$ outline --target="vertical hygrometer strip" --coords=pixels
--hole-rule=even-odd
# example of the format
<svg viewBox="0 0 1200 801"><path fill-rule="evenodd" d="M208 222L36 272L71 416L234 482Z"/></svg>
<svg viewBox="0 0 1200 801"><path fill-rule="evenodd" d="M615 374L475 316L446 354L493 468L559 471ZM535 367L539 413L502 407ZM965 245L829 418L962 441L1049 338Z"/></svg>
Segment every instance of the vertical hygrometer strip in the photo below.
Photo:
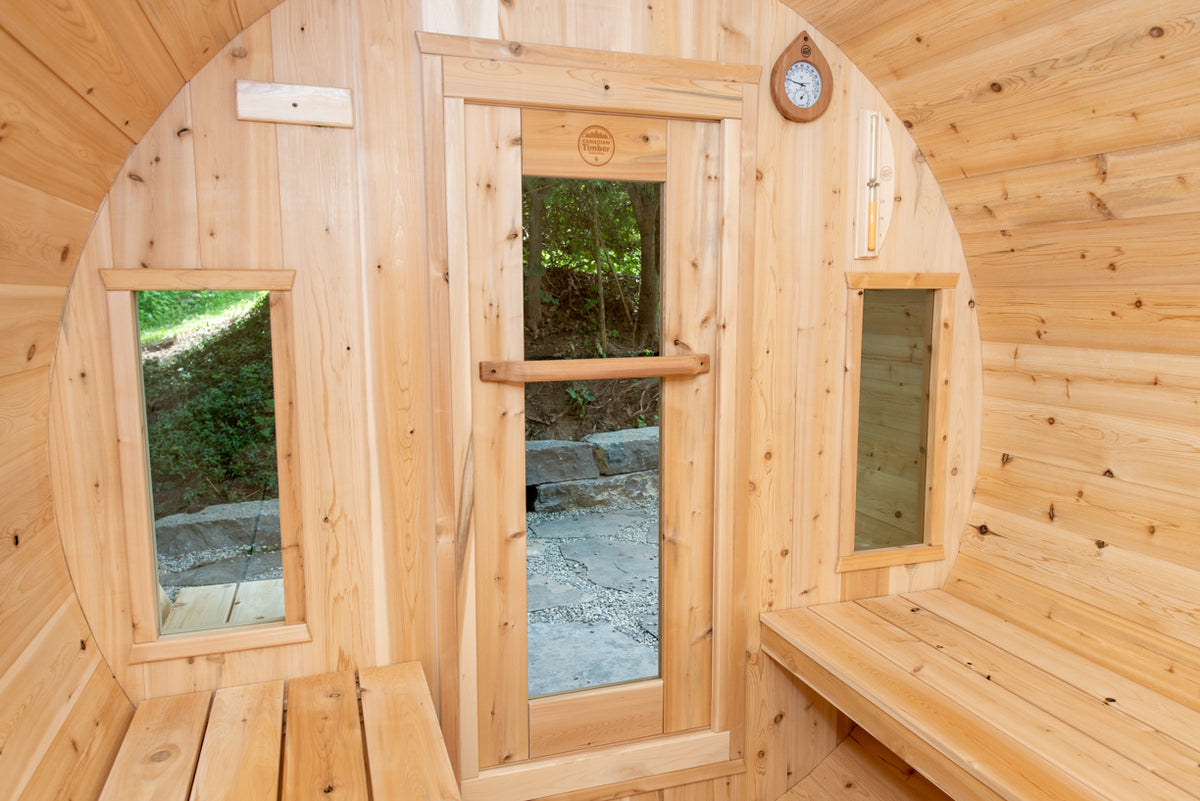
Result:
<svg viewBox="0 0 1200 801"><path fill-rule="evenodd" d="M883 115L876 111L862 111L859 120L858 198L855 215L855 257L861 259L877 257L887 233L894 198L895 160L890 134Z"/></svg>

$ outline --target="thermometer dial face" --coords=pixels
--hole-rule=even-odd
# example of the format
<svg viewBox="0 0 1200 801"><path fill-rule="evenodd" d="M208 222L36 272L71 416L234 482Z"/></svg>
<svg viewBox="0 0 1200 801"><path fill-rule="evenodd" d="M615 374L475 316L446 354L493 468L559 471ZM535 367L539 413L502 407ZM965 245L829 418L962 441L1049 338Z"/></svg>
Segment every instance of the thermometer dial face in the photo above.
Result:
<svg viewBox="0 0 1200 801"><path fill-rule="evenodd" d="M815 105L821 96L822 88L822 83L820 75L816 67L807 61L797 61L788 68L785 78L785 91L790 101L800 108L810 108Z"/></svg>

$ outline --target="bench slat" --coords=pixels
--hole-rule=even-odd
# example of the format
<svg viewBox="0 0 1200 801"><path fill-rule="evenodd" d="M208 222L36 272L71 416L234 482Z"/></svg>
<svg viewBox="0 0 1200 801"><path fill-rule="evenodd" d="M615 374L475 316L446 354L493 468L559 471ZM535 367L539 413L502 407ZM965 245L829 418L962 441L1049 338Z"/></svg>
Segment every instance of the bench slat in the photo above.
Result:
<svg viewBox="0 0 1200 801"><path fill-rule="evenodd" d="M949 657L853 602L814 608L815 613L865 644L875 652L875 659L883 658L903 671L911 673L944 695L951 703L961 705L983 718L983 726L1028 748L1034 761L1049 764L1088 789L1088 797L1125 801L1132 798L1160 801L1187 801L1192 795L1139 767L1111 748L1008 692L983 676L964 669ZM969 745L961 740L953 745L959 753L969 754ZM978 732L969 730L965 735L973 740Z"/></svg>
<svg viewBox="0 0 1200 801"><path fill-rule="evenodd" d="M1053 591L964 554L960 554L944 589L952 595L1010 620L1039 635L1150 688L1178 703L1200 711L1200 651L1128 621L1105 610Z"/></svg>
<svg viewBox="0 0 1200 801"><path fill-rule="evenodd" d="M284 684L282 680L218 690L215 695L189 801L269 801L278 797L280 754L282 736Z"/></svg>
<svg viewBox="0 0 1200 801"><path fill-rule="evenodd" d="M1022 655L1037 653L1037 665L1041 670L1073 685L1093 697L1102 700L1115 697L1118 703L1111 708L1137 719L1153 730L1186 745L1194 753L1200 750L1200 713L1178 704L1149 688L1101 665L1080 657L1071 651L944 592L912 594L908 599L969 633L986 631L986 641L1011 654ZM1195 757L1191 767L1196 779L1200 782L1200 757Z"/></svg>
<svg viewBox="0 0 1200 801"><path fill-rule="evenodd" d="M368 801L368 792L354 671L293 679L289 681L283 789L282 797L288 801Z"/></svg>
<svg viewBox="0 0 1200 801"><path fill-rule="evenodd" d="M211 694L206 692L152 699L142 702L137 709L100 797L100 801L182 801L187 798L207 719Z"/></svg>
<svg viewBox="0 0 1200 801"><path fill-rule="evenodd" d="M361 700L373 798L394 801L456 801L460 798L457 784L449 759L423 671L419 663L407 663L386 667L360 670Z"/></svg>
<svg viewBox="0 0 1200 801"><path fill-rule="evenodd" d="M1023 642L1024 648L1014 651L1005 650L994 642L1004 621L975 618L976 628L963 628L930 611L922 602L925 596L935 605L941 592L860 602L860 606L910 634L998 688L1011 692L1018 698L1017 704L1029 704L1073 727L1087 742L1103 731L1103 746L1128 758L1140 769L1154 774L1193 795L1200 794L1200 752L1159 731L1133 716L1133 707L1107 698L1125 697L1113 685L1128 683L1111 673L1098 685L1099 691L1081 689L1076 682L1090 683L1088 673L1091 666L1080 658L1058 661L1046 652L1054 647L1031 636ZM1041 665L1049 660L1061 670L1046 670ZM1199 728L1192 730L1192 738L1200 736ZM971 633L978 630L986 639Z"/></svg>
<svg viewBox="0 0 1200 801"><path fill-rule="evenodd" d="M1039 757L1036 752L997 731L970 709L957 704L913 674L881 659L877 652L810 610L800 609L763 614L763 649L951 796L960 800L994 798L1052 801L1102 798Z"/></svg>

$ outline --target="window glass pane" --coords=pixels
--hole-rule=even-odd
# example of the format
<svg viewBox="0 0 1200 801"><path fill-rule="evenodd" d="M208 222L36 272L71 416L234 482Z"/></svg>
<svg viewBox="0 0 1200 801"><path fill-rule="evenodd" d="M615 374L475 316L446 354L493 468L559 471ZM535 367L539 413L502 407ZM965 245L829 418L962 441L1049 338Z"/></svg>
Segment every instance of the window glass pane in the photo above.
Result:
<svg viewBox="0 0 1200 801"><path fill-rule="evenodd" d="M855 547L857 551L920 544L924 541L924 488L929 400L928 390L932 336L933 290L867 289L864 294L859 402Z"/></svg>
<svg viewBox="0 0 1200 801"><path fill-rule="evenodd" d="M526 384L527 593L529 612L529 695L535 696L658 676L659 558L658 427L660 380L654 378ZM525 359L535 360L659 355L660 312L659 270L662 188L660 184L528 177L523 180L525 251Z"/></svg>
<svg viewBox="0 0 1200 801"><path fill-rule="evenodd" d="M157 557L162 632L171 633L279 620L284 617L269 301L268 292L194 291L138 292L138 315Z"/></svg>
<svg viewBox="0 0 1200 801"><path fill-rule="evenodd" d="M527 586L529 629L529 691L530 697L659 676L659 407L660 379L654 378L526 384Z"/></svg>
<svg viewBox="0 0 1200 801"><path fill-rule="evenodd" d="M523 179L525 266L524 288L525 356L528 360L658 355L660 323L661 184L529 177Z"/></svg>

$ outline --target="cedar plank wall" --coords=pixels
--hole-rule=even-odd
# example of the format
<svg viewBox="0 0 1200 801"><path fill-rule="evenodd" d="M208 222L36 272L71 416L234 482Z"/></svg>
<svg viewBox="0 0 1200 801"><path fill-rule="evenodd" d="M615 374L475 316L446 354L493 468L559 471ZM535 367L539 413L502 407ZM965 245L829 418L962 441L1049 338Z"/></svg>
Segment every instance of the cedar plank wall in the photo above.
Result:
<svg viewBox="0 0 1200 801"><path fill-rule="evenodd" d="M68 302L54 381L51 438L63 540L85 610L121 683L134 699L377 662L422 658L445 704L453 703L452 671L436 672L431 446L422 244L422 190L415 76L385 66L412 59L413 29L762 64L766 75L778 53L806 26L792 12L770 0L687 5L652 11L634 3L553 4L427 3L421 27L403 12L388 18L376 5L290 0L241 33L184 87L124 164L100 213ZM92 487L88 477L117 472L103 297L95 269L108 266L136 268L141 263L157 267L294 268L306 580L311 644L129 666L129 631L118 486ZM873 571L844 579L835 571L847 270L966 270L941 192L893 115L901 194L884 257L870 264L852 262L848 220L854 150L849 144L859 108L885 108L867 81L826 43L840 99L817 127L783 122L764 94L747 126L759 133L758 180L754 229L756 269L742 267L755 296L757 328L744 327L752 357L743 368L753 396L749 451L760 455L742 514L750 515L737 587L756 587L755 610L942 585L946 564ZM230 107L235 78L353 87L356 129L338 130L237 122ZM966 291L959 312L951 452L958 474L948 495L949 518L964 523L977 456L979 345ZM748 791L773 799L832 743L781 738L778 749L751 730L746 751L754 754L755 781L712 781L663 795L671 801ZM791 714L824 716L789 695L764 691L755 655L749 690L756 720L763 704L784 703ZM743 706L737 687L720 715L738 730ZM747 625L748 650L758 650L755 620Z"/></svg>
<svg viewBox="0 0 1200 801"><path fill-rule="evenodd" d="M953 206L976 282L985 342L989 419L980 487L989 509L1014 513L1014 524L1066 542L1099 519L1109 531L1149 534L1149 524L1174 536L1147 540L1143 567L1153 575L1158 551L1191 570L1186 527L1197 519L1194 505L1180 491L1180 474L1192 466L1186 443L1195 429L1195 347L1185 338L1187 315L1143 316L1148 301L1194 308L1195 249L1185 239L1196 227L1197 108L1188 105L1195 69L1195 27L1183 4L1156 5L1154 18L1131 2L1005 3L941 2L928 20L918 2L792 2L812 25L841 45L909 123ZM127 150L162 110L171 91L145 83L153 64L170 73L143 22L114 23L107 10L136 11L133 0L65 3L56 37L44 40L23 26L20 0L0 1L0 96L4 97L0 150L0 409L4 495L0 574L7 592L0 607L0 673L4 736L25 741L2 770L32 797L92 798L99 769L123 731L130 707L102 663L71 669L54 684L70 702L27 713L29 698L45 699L35 678L61 662L51 653L57 644L91 641L69 631L82 625L53 542L57 521L49 500L46 426L49 355L58 332L53 324L93 215ZM272 0L176 3L140 2L181 76L188 76L231 35L274 5ZM732 7L717 14L659 2L656 16L684 22L677 35L655 25L641 38L684 55L713 23L730 29L716 56L737 62L747 46L768 67L775 53L743 25L754 14ZM791 603L808 588L790 577L805 542L773 550L749 529L746 555L754 554L750 586L763 605ZM489 16L429 0L425 27L434 28L434 13L457 31L496 36ZM1108 439L1093 440L1086 465L1062 462L1077 456L1082 427L1050 427L1046 409L1077 411ZM752 784L773 786L770 729L762 737L748 731ZM1046 474L1069 477L1062 498L1083 489L1092 503L1050 519ZM782 440L763 423L752 439L759 473L766 474L764 442ZM798 517L779 500L764 516L789 528ZM613 27L576 19L574 36L593 37ZM1023 410L1036 439L1003 423ZM99 492L79 514L113 514ZM769 103L763 103L760 151L768 153ZM788 363L774 350L755 370ZM1005 452L1030 472L1001 468ZM791 404L784 382L762 379ZM768 263L760 243L758 285ZM768 187L760 187L756 203L771 202ZM102 487L113 473L95 473ZM558 19L552 6L541 19ZM766 352L759 332L755 352ZM755 762L755 742L766 744Z"/></svg>
<svg viewBox="0 0 1200 801"><path fill-rule="evenodd" d="M997 609L1069 646L1080 641L1076 621L1093 621L1114 669L1134 675L1173 670L1173 658L1200 645L1197 477L1200 473L1200 251L1194 240L1200 225L1200 109L1193 100L1200 71L1200 10L1194 2L1097 2L1048 5L1024 0L1003 5L962 3L959 15L940 4L790 1L866 71L917 139L952 208L973 277L983 344L985 403L977 496L948 590Z"/></svg>

